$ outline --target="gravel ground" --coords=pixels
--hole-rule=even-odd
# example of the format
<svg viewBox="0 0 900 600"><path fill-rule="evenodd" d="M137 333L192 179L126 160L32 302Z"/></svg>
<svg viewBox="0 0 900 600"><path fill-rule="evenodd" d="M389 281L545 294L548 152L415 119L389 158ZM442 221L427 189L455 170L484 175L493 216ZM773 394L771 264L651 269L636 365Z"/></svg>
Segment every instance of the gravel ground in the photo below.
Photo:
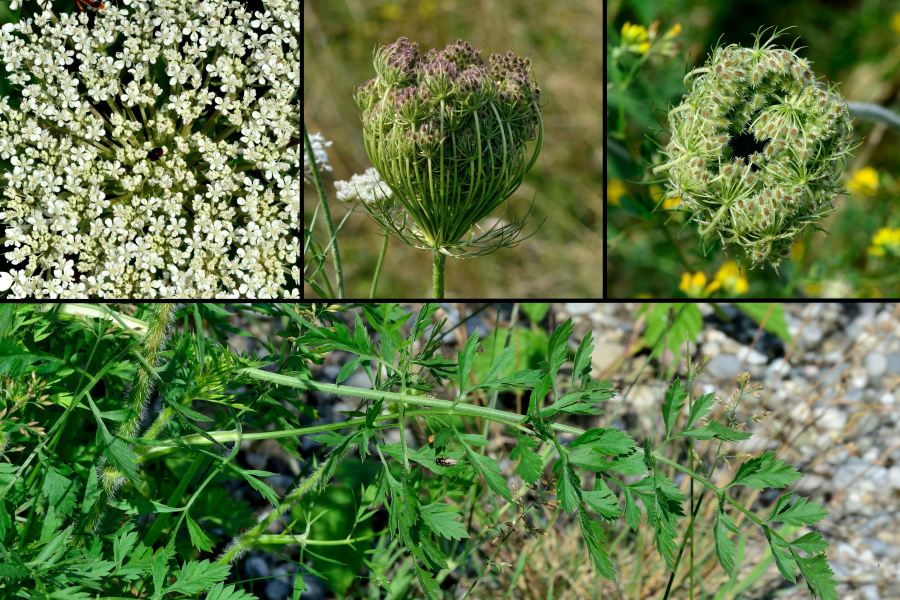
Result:
<svg viewBox="0 0 900 600"><path fill-rule="evenodd" d="M693 357L708 356L710 360L696 384L700 392L729 390L738 374L747 371L763 390L743 403L741 412L768 416L754 427L754 436L740 449L757 453L764 449L776 449L780 457L797 464L805 475L794 488L824 504L830 515L818 525L832 545L828 555L839 585L839 597L869 600L900 598L900 514L897 510L900 482L900 307L892 304L788 304L784 305L792 342L786 345L729 306L723 306L724 317L703 304L704 324ZM592 328L596 343L594 369L609 371L622 390L635 381L629 392L616 400L638 416L640 430L652 430L666 381L648 369L635 377L647 357L628 355L636 333L638 304L569 304L556 307L559 321L572 314L580 321L576 333ZM773 567L770 598L809 598L805 587L774 592L782 583Z"/></svg>

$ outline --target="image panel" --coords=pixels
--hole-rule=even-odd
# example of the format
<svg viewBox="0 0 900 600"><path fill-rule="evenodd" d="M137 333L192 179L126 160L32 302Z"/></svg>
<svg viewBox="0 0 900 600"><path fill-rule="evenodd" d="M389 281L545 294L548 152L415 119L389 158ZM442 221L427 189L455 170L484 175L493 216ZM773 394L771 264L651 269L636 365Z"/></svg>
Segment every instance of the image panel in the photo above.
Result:
<svg viewBox="0 0 900 600"><path fill-rule="evenodd" d="M602 3L588 0L560 3L526 1L494 2L398 0L386 2L339 2L309 1L304 3L304 123L308 137L304 162L304 295L308 298L536 297L599 298L603 292L601 99L602 95Z"/></svg>
<svg viewBox="0 0 900 600"><path fill-rule="evenodd" d="M609 3L607 15L607 169L606 190L608 291L609 297L710 298L768 297L883 298L900 296L895 264L900 253L900 225L896 213L900 105L893 91L900 82L897 66L900 11L889 3L840 3L825 1L702 2L683 0L661 3L624 0Z"/></svg>
<svg viewBox="0 0 900 600"><path fill-rule="evenodd" d="M300 7L296 0L218 0L177 2L158 0L2 0L0 8L0 298L143 299L300 298L301 192L300 76Z"/></svg>

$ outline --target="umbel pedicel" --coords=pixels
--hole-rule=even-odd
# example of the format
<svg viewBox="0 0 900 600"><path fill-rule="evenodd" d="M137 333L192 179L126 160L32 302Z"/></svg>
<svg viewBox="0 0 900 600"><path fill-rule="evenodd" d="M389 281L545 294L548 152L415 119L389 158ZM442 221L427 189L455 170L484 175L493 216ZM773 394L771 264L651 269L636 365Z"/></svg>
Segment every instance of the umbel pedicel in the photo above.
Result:
<svg viewBox="0 0 900 600"><path fill-rule="evenodd" d="M392 192L392 198L363 206L385 231L414 247L430 250L433 254L433 290L436 297L442 297L445 256L477 257L520 242L525 219L484 227L480 224L516 190L540 153L543 132L539 101L541 97L529 61L511 53L491 55L486 65L480 51L463 41L456 41L441 49L420 53L418 45L403 37L376 50L374 57L375 77L358 87L355 98L362 114L363 134L368 156Z"/></svg>

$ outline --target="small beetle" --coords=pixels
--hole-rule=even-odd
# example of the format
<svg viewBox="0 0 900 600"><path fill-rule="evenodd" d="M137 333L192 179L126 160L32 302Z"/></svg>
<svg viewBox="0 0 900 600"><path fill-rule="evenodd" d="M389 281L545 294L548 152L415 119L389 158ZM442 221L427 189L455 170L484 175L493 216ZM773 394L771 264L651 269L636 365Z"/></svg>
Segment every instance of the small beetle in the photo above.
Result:
<svg viewBox="0 0 900 600"><path fill-rule="evenodd" d="M437 457L435 460L438 465L447 467L456 465L458 461L456 459L445 457Z"/></svg>
<svg viewBox="0 0 900 600"><path fill-rule="evenodd" d="M85 6L95 10L104 10L106 6L103 0L76 0L76 4L79 10L79 11L83 11Z"/></svg>
<svg viewBox="0 0 900 600"><path fill-rule="evenodd" d="M156 147L158 148L154 148L148 152L148 160L155 162L165 154L165 150L161 147Z"/></svg>

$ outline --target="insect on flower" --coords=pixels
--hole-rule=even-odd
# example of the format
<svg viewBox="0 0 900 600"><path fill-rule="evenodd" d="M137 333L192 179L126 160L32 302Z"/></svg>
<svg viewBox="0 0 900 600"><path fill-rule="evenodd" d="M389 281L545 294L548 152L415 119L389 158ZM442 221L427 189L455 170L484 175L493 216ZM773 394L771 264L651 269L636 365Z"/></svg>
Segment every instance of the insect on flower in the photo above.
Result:
<svg viewBox="0 0 900 600"><path fill-rule="evenodd" d="M148 160L155 162L165 154L164 148L160 147L156 147L148 152Z"/></svg>
<svg viewBox="0 0 900 600"><path fill-rule="evenodd" d="M83 11L86 6L94 10L103 11L106 7L106 6L103 0L76 0L76 4L79 10L79 11Z"/></svg>

